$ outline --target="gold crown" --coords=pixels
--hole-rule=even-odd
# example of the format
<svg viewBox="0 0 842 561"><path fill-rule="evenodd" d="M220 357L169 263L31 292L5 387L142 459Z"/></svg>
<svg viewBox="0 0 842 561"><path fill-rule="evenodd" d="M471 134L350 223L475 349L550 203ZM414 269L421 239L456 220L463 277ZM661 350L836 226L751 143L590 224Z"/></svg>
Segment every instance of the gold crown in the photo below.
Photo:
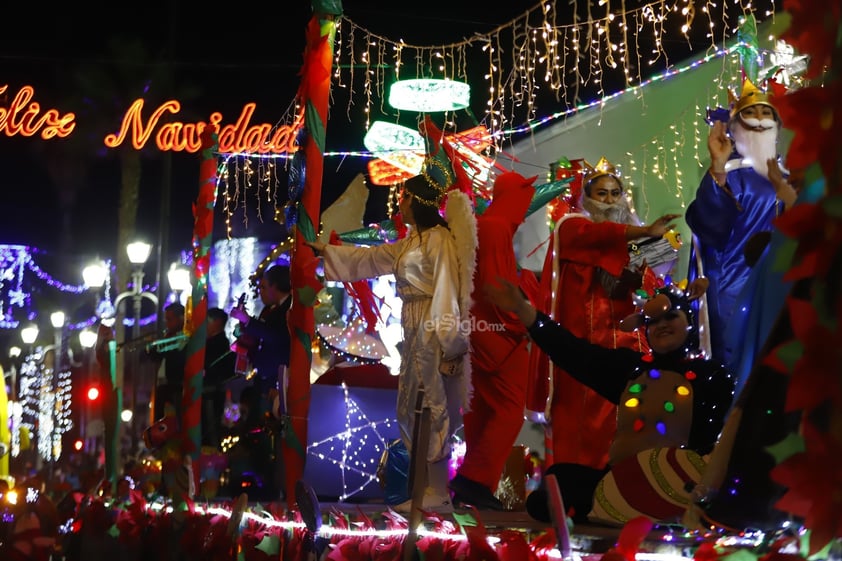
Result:
<svg viewBox="0 0 842 561"><path fill-rule="evenodd" d="M425 197L409 188L414 198L424 205L438 207L452 183L452 176L450 171L445 164L436 158L432 157L426 157L422 164L421 171L421 175L426 183L431 189L434 196L430 197ZM434 177L434 174L442 176L440 178Z"/></svg>
<svg viewBox="0 0 842 561"><path fill-rule="evenodd" d="M583 171L584 175L583 180L583 185L587 186L592 181L600 177L608 175L612 176L619 181L621 179L621 175L614 164L609 161L603 156L600 159L594 167L586 161L584 161Z"/></svg>
<svg viewBox="0 0 842 561"><path fill-rule="evenodd" d="M774 108L773 104L770 101L770 94L758 88L750 79L746 78L742 86L742 90L738 99L729 88L728 92L731 108L730 115L732 118L745 108L759 104L768 106Z"/></svg>

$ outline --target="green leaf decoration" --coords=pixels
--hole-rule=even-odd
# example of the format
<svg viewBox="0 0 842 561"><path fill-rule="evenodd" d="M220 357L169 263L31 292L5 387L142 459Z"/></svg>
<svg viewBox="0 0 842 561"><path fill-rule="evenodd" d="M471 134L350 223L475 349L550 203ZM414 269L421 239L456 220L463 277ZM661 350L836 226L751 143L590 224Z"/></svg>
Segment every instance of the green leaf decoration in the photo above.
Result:
<svg viewBox="0 0 842 561"><path fill-rule="evenodd" d="M490 202L488 199L477 197L475 204L475 215L480 216L483 214L490 204Z"/></svg>
<svg viewBox="0 0 842 561"><path fill-rule="evenodd" d="M308 357L308 363L312 362L312 352L311 337L306 333L300 329L296 329L296 336L298 340L300 345L304 348L307 353Z"/></svg>
<svg viewBox="0 0 842 561"><path fill-rule="evenodd" d="M553 199L567 191L569 184L574 181L574 176L556 181L536 186L534 195L527 212L527 216L529 216L543 207Z"/></svg>
<svg viewBox="0 0 842 561"><path fill-rule="evenodd" d="M796 339L785 344L778 348L776 355L787 367L791 373L795 363L803 354L804 348L802 343Z"/></svg>
<svg viewBox="0 0 842 561"><path fill-rule="evenodd" d="M319 14L324 14L336 16L341 16L343 12L341 0L314 0L311 5L314 13Z"/></svg>
<svg viewBox="0 0 842 561"><path fill-rule="evenodd" d="M316 144L320 153L324 153L325 149L325 126L317 110L311 101L308 101L305 112L305 121L308 132Z"/></svg>
<svg viewBox="0 0 842 561"><path fill-rule="evenodd" d="M758 555L750 551L745 549L741 549L729 554L723 556L718 559L721 561L758 561Z"/></svg>
<svg viewBox="0 0 842 561"><path fill-rule="evenodd" d="M818 279L814 280L813 293L811 300L813 307L817 314L819 324L834 333L837 329L837 324L838 320L835 313L833 304L829 299L835 296L835 291L829 291L827 282L823 280Z"/></svg>
<svg viewBox="0 0 842 561"><path fill-rule="evenodd" d="M292 428L289 416L285 416L285 424L287 427L284 433L284 440L290 448L297 452L301 458L306 458L306 452L298 437Z"/></svg>
<svg viewBox="0 0 842 561"><path fill-rule="evenodd" d="M298 300L304 305L308 307L313 307L316 303L318 294L314 288L310 286L303 286L297 290Z"/></svg>
<svg viewBox="0 0 842 561"><path fill-rule="evenodd" d="M784 439L772 445L766 447L765 449L775 460L776 464L779 464L788 458L794 455L805 451L804 438L795 433L789 433Z"/></svg>
<svg viewBox="0 0 842 561"><path fill-rule="evenodd" d="M312 219L307 212L303 205L298 204L299 210L297 228L306 241L316 241L317 238Z"/></svg>
<svg viewBox="0 0 842 561"><path fill-rule="evenodd" d="M831 549L835 544L839 544L837 540L832 540L819 551L811 556L808 556L810 544L811 531L808 529L801 533L801 537L800 552L802 556L805 556L808 561L823 561L831 558Z"/></svg>
<svg viewBox="0 0 842 561"><path fill-rule="evenodd" d="M384 242L380 235L381 231L385 232L391 238L397 238L397 231L392 220L386 220L380 223L379 227L368 227L339 234L339 237L343 242L357 244L374 245L378 245Z"/></svg>
<svg viewBox="0 0 842 561"><path fill-rule="evenodd" d="M772 264L772 270L778 272L785 272L789 270L793 263L798 247L798 240L787 238L780 243L773 257Z"/></svg>
<svg viewBox="0 0 842 561"><path fill-rule="evenodd" d="M255 548L265 553L270 557L278 557L280 550L280 536L273 534L266 534L261 541Z"/></svg>
<svg viewBox="0 0 842 561"><path fill-rule="evenodd" d="M477 526L477 522L475 518L471 514L467 513L461 514L463 513L454 512L452 515L455 521L463 528L467 526L471 526L472 527Z"/></svg>
<svg viewBox="0 0 842 561"><path fill-rule="evenodd" d="M842 195L834 194L826 197L820 202L821 206L825 213L834 218L838 219L842 218Z"/></svg>
<svg viewBox="0 0 842 561"><path fill-rule="evenodd" d="M561 156L557 161L557 165L561 168L568 169L572 168L572 164L568 158L564 156Z"/></svg>
<svg viewBox="0 0 842 561"><path fill-rule="evenodd" d="M756 21L753 14L750 14L745 17L738 30L737 35L737 39L740 45L737 49L739 53L742 67L746 77L756 84L759 72L758 61L759 46L757 38L757 30Z"/></svg>

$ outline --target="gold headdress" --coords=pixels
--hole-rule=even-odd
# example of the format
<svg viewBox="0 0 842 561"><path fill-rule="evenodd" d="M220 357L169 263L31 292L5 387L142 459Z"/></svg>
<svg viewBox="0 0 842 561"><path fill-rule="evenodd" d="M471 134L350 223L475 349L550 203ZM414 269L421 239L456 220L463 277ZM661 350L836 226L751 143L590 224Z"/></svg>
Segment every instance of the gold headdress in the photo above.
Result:
<svg viewBox="0 0 842 561"><path fill-rule="evenodd" d="M603 155L594 167L586 161L584 162L583 171L584 175L583 180L583 184L586 188L589 183L598 178L604 176L609 175L621 182L621 175L614 164L608 161Z"/></svg>
<svg viewBox="0 0 842 561"><path fill-rule="evenodd" d="M421 203L428 206L438 207L453 182L451 171L446 164L434 157L426 157L421 168L421 174L407 180L404 187Z"/></svg>
<svg viewBox="0 0 842 561"><path fill-rule="evenodd" d="M770 100L771 95L767 92L759 89L750 79L746 78L742 86L742 90L738 99L729 88L728 90L729 100L731 104L730 116L732 118L744 109L750 106L759 104L768 106L774 108Z"/></svg>

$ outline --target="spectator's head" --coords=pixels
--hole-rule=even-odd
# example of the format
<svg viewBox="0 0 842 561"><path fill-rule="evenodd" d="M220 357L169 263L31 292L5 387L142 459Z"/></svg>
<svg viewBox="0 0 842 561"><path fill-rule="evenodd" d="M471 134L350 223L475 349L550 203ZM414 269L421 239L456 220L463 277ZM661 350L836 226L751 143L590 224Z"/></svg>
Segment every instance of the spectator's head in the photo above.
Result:
<svg viewBox="0 0 842 561"><path fill-rule="evenodd" d="M185 307L178 302L173 302L165 307L164 312L164 320L167 333L172 335L177 333L184 328L185 312Z"/></svg>
<svg viewBox="0 0 842 561"><path fill-rule="evenodd" d="M603 156L594 167L586 163L583 183L581 207L589 213L595 222L602 222L606 221L623 224L639 224L626 198L620 174L614 165Z"/></svg>
<svg viewBox="0 0 842 561"><path fill-rule="evenodd" d="M290 293L291 289L289 267L285 265L275 265L266 269L260 277L258 287L261 300L264 305L278 304Z"/></svg>
<svg viewBox="0 0 842 561"><path fill-rule="evenodd" d="M757 88L749 79L744 82L740 97L734 101L731 110L731 119L729 125L729 131L734 141L734 145L738 154L747 160L754 169L764 177L768 177L768 171L767 160L777 156L777 144L781 122L779 116L772 104L768 93Z"/></svg>
<svg viewBox="0 0 842 561"><path fill-rule="evenodd" d="M208 320L207 325L207 336L210 337L214 336L224 331L228 318L228 314L223 309L216 307L208 308L207 316Z"/></svg>

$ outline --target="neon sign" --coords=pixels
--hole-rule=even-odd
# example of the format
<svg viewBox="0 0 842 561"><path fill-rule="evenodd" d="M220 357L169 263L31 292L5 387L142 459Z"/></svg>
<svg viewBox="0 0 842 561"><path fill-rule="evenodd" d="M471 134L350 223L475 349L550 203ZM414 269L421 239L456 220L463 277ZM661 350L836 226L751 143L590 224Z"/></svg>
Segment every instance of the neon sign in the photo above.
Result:
<svg viewBox="0 0 842 561"><path fill-rule="evenodd" d="M28 85L22 87L15 96L8 108L0 107L0 130L10 137L19 134L23 136L34 136L40 132L41 138L46 140L56 137L64 138L71 134L76 126L74 113L68 113L62 116L57 109L48 109L42 112L40 104L31 100L34 96L34 89ZM6 92L8 85L1 85L0 90L0 96Z"/></svg>
<svg viewBox="0 0 842 561"><path fill-rule="evenodd" d="M175 100L166 101L153 111L146 120L142 117L144 99L140 98L134 101L124 115L119 132L105 136L104 145L110 148L116 148L122 145L128 138L135 149L140 150L154 137L155 144L162 151L199 152L201 145L200 136L207 127L212 127L218 136L220 153L242 153L271 154L292 153L298 151L297 134L303 123L304 115L301 111L290 124L276 127L267 123L251 125L251 120L256 107L255 103L246 103L235 123L222 125L222 113L216 112L211 114L208 122L187 123L179 121L159 122L167 114L177 114L181 109L181 103ZM0 131L9 136L34 136L40 132L41 138L46 140L56 137L64 138L70 135L76 127L75 113L62 114L56 109L42 110L40 104L34 100L34 87L26 85L22 87L12 100L8 108L0 107ZM0 94L5 93L9 85L2 85L0 89Z"/></svg>
<svg viewBox="0 0 842 561"><path fill-rule="evenodd" d="M295 152L298 148L296 143L297 133L303 120L303 113L299 113L292 124L280 126L273 131L273 126L268 124L250 125L250 120L256 107L256 103L249 103L244 106L236 123L221 126L222 114L218 112L211 113L209 123L199 122L195 123L169 122L160 125L155 136L155 142L160 150L199 152L201 145L200 136L207 126L213 127L218 135L219 151L223 153L274 153ZM162 116L166 113L176 114L181 108L180 102L173 100L167 101L153 111L145 125L141 115L144 99L136 99L124 115L121 127L117 134L108 134L103 141L108 148L115 148L121 145L131 133L131 142L133 147L139 150L145 146Z"/></svg>

